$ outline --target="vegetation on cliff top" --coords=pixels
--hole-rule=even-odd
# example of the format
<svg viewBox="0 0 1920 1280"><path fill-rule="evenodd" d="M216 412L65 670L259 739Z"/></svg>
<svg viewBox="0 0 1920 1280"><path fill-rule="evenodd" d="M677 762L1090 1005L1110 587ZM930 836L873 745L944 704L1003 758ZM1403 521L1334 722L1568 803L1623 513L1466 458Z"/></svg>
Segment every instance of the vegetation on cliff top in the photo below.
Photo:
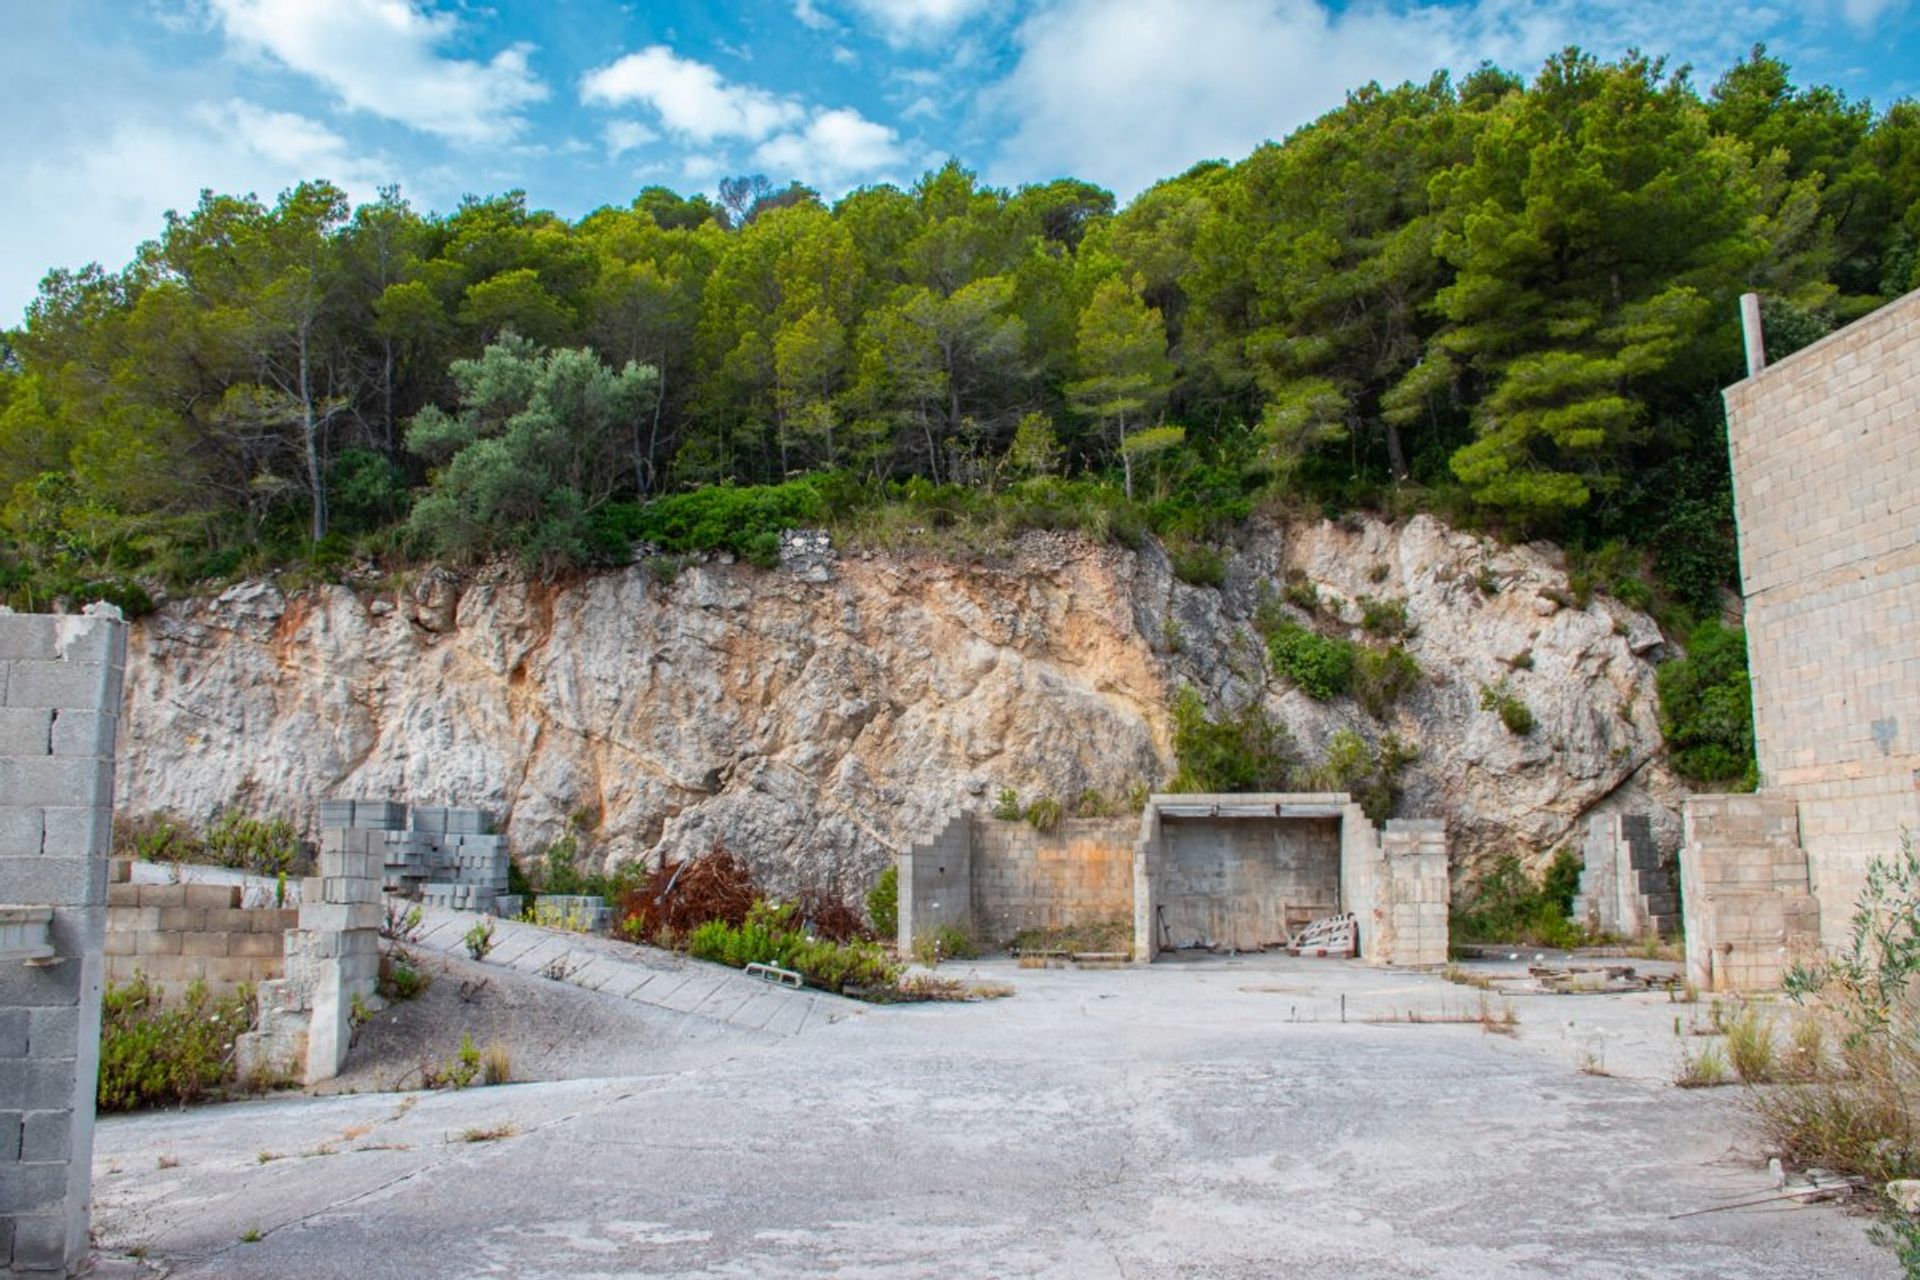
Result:
<svg viewBox="0 0 1920 1280"><path fill-rule="evenodd" d="M18 607L89 594L142 605L142 584L176 588L282 564L326 572L352 554L470 559L509 551L544 569L625 558L634 539L770 560L782 523L828 520L870 537L951 528L1077 527L1129 541L1158 531L1197 581L1220 564L1207 547L1262 500L1319 510L1428 508L1520 534L1644 547L1674 597L1705 605L1732 569L1720 387L1740 373L1735 295L1765 292L1777 348L1802 342L1920 283L1920 108L1907 101L1879 113L1828 88L1800 89L1760 50L1703 94L1681 72L1636 54L1608 64L1572 50L1549 60L1530 84L1499 70L1354 92L1343 107L1235 164L1207 162L1148 190L1119 213L1109 192L1069 179L1001 192L952 163L911 186L859 189L829 208L797 183L734 211L655 187L573 222L528 208L519 192L467 200L446 216L420 215L394 191L356 209L330 184L304 183L273 201L208 192L119 270L53 270L0 361L0 586Z"/></svg>

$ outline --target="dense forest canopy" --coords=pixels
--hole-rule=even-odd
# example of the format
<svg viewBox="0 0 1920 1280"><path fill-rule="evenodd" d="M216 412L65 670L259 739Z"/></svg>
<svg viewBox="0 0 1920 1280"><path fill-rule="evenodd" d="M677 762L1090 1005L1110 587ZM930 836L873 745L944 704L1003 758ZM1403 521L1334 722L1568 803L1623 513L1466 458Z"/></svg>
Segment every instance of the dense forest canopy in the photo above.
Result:
<svg viewBox="0 0 1920 1280"><path fill-rule="evenodd" d="M1920 284L1920 107L1906 100L1878 112L1829 88L1801 88L1759 48L1707 92L1655 58L1557 55L1529 83L1498 69L1352 93L1342 107L1236 164L1205 162L1144 192L1121 212L1105 190L1070 178L1003 192L952 162L906 189L873 186L826 206L811 189L748 177L721 183L719 202L654 187L570 223L509 192L424 216L393 190L356 209L328 182L306 182L273 201L208 192L120 269L53 270L0 361L0 572L16 606L87 591L138 600L142 583L176 588L278 563L336 564L352 553L468 560L510 552L543 569L625 558L636 536L671 549L713 544L764 557L767 526L905 505L926 521L1004 515L1133 537L1149 527L1197 560L1261 501L1323 510L1428 508L1512 533L1645 549L1672 598L1706 604L1732 570L1721 387L1741 375L1736 295L1763 292L1774 346L1796 346Z"/></svg>

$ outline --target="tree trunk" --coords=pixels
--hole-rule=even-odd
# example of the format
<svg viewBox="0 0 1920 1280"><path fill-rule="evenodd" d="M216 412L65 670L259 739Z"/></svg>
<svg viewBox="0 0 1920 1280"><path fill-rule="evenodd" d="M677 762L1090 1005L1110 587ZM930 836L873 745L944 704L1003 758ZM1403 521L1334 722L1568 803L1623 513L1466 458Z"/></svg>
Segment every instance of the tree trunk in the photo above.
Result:
<svg viewBox="0 0 1920 1280"><path fill-rule="evenodd" d="M1127 448L1127 432L1124 417L1118 423L1121 459L1123 463L1124 487L1126 498L1131 502L1134 493L1131 455Z"/></svg>
<svg viewBox="0 0 1920 1280"><path fill-rule="evenodd" d="M383 411L385 427L385 450L389 461L396 459L398 447L393 409L393 379L394 359L393 340L387 337L383 342L383 360L382 381Z"/></svg>
<svg viewBox="0 0 1920 1280"><path fill-rule="evenodd" d="M1389 422L1385 424L1385 434L1391 477L1397 483L1405 482L1409 477L1409 471L1406 460L1402 441L1397 426Z"/></svg>
<svg viewBox="0 0 1920 1280"><path fill-rule="evenodd" d="M326 536L328 523L325 484L321 468L318 440L319 427L314 408L311 376L309 326L303 322L299 332L298 349L298 375L302 414L302 424L307 466L312 497L312 541L316 544Z"/></svg>

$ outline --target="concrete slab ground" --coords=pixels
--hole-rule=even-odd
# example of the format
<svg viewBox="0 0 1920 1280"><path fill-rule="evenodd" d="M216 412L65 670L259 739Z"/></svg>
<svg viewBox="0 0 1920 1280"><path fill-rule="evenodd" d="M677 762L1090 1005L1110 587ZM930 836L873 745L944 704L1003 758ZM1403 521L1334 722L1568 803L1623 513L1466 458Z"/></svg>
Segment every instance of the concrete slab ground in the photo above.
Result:
<svg viewBox="0 0 1920 1280"><path fill-rule="evenodd" d="M748 1032L667 1055L651 1074L443 1093L279 1100L101 1120L96 1150L95 1213L105 1274L261 1277L978 1277L1459 1277L1463 1280L1648 1277L1895 1277L1897 1265L1865 1240L1864 1221L1830 1206L1774 1205L1675 1218L1769 1193L1734 1092L1670 1088L1673 1007L1662 997L1520 997L1514 1037L1428 1016L1473 1014L1480 993L1429 976L1256 955L1106 972L1019 970L1005 962L947 968L1016 984L1017 996L985 1004L884 1007L780 1039ZM1608 1077L1574 1069L1595 1036L1604 1041Z"/></svg>

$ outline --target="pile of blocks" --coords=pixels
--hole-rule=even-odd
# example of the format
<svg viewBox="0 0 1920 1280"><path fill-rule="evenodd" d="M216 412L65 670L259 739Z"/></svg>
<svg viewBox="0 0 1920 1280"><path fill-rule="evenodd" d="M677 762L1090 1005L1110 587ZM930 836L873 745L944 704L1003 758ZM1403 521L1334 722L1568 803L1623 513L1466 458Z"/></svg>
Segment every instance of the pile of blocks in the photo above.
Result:
<svg viewBox="0 0 1920 1280"><path fill-rule="evenodd" d="M517 915L518 899L507 895L510 859L505 836L490 833L490 816L478 809L407 805L387 800L333 800L321 802L322 850L379 855L382 888L390 894L418 894L425 905L470 911Z"/></svg>

